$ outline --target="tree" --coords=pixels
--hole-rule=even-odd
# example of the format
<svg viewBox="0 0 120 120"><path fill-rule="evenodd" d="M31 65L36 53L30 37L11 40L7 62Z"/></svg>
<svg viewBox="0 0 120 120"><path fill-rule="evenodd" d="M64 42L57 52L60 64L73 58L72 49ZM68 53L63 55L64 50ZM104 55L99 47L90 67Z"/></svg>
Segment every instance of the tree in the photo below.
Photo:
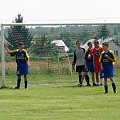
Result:
<svg viewBox="0 0 120 120"><path fill-rule="evenodd" d="M98 31L98 36L101 38L103 38L103 40L109 36L110 35L110 31L106 25L102 25Z"/></svg>
<svg viewBox="0 0 120 120"><path fill-rule="evenodd" d="M19 41L20 42L24 42L26 48L29 48L30 47L33 36L29 31L27 27L26 29L26 27L22 25L23 26L10 26L10 28L6 28L8 29L6 30L7 32L5 36L5 37L9 44L9 46L11 49L15 49L17 46ZM20 13L19 15L18 13L17 18L16 17L14 23L23 23L23 18Z"/></svg>
<svg viewBox="0 0 120 120"><path fill-rule="evenodd" d="M75 48L74 49L75 40L77 39L71 37L74 37L73 34L72 34L68 32L64 33L61 33L60 35L60 39L62 39L65 43L69 49L69 52L73 52Z"/></svg>
<svg viewBox="0 0 120 120"><path fill-rule="evenodd" d="M56 56L57 56L57 52L58 54L56 45L51 43L51 40L44 35L42 35L40 36L34 37L33 40L31 48L31 52L34 56L41 57L48 57L53 56L51 57Z"/></svg>

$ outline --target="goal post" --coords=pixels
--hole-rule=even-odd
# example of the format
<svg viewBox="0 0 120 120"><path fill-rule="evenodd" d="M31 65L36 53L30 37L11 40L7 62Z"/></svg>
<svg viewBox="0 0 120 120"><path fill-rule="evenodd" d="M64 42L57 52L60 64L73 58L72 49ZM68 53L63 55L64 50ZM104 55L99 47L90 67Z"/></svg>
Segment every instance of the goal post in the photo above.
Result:
<svg viewBox="0 0 120 120"><path fill-rule="evenodd" d="M62 53L61 52L62 55L59 54L58 49L55 44L49 45L51 44L49 40L43 36L32 35L33 38L32 39L31 44L28 49L27 49L30 56L30 69L29 67L30 74L29 72L30 85L39 85L58 84L62 84L64 85L69 83L70 82L74 82L70 79L72 79L71 74L72 76L71 69L71 63L70 63L68 54L66 51L66 54ZM16 66L15 59L5 52L4 43L6 43L7 42L9 49L13 49L17 48L12 45L16 45L19 40L23 39L29 39L30 35L26 36L25 34L29 32L24 28L25 26L26 27L30 29L31 27L35 28L41 26L55 26L66 25L65 23L63 24L59 23L55 24L56 23L44 24L34 24L16 23L13 23L9 24L1 24L1 69L1 78L2 83L1 87L4 88L10 86L15 86L17 77L15 77L16 72ZM29 40L27 40L25 43L25 47L29 44ZM10 35L9 39L12 39L13 41L9 41L8 38L7 39L9 33ZM22 25L23 28L22 31L19 31L19 29ZM11 28L12 30L12 31L10 30ZM15 43L13 43L14 40ZM58 59L59 56L59 61Z"/></svg>
<svg viewBox="0 0 120 120"><path fill-rule="evenodd" d="M2 52L1 50L1 55L2 63L1 61L2 69L2 78L1 76L2 80L2 86L0 86L4 88L5 86L5 60L4 47L4 27L1 23L1 46Z"/></svg>
<svg viewBox="0 0 120 120"><path fill-rule="evenodd" d="M57 23L52 22L50 23L1 23L1 41L0 39L1 45L0 44L1 50L1 76L2 86L3 88L9 85L11 86L15 85L16 82L15 73L16 75L15 70L16 69L15 62L13 64L14 59L13 59L6 55L5 51L4 47L4 43L7 41L10 46L11 44L11 48L14 48L13 44L15 45L19 40L24 39L28 39L25 44L25 45L29 46L28 53L29 51L30 57L31 66L29 69L30 73L29 77L31 80L30 79L30 84L35 85L33 84L37 85L42 84L42 85L51 84L55 84L59 83L60 84L65 84L63 85L70 83L71 84L77 83L78 80L75 80L78 78L74 78L73 80L73 75L72 71L71 62L69 58L69 54L67 52L67 55L63 56L64 55L57 54L55 45L50 45L50 42L45 36L39 35L39 33L36 35L35 36L33 32L33 36L29 35L27 36L25 35L29 33L25 27L28 27L30 31L32 26L34 28L42 26L56 26L75 25L120 25L120 23L105 23L107 22L101 23L83 23L69 22L65 23L55 22ZM7 36L10 32L10 36L11 35L9 39L14 39L15 44L11 41L6 40L7 38L5 37L7 29L8 29L10 28L14 31L9 30L9 33L7 33ZM28 40L32 38L30 37L33 37L33 40L31 41ZM6 62L6 56L7 56L7 61L9 62ZM19 27L23 27L22 29ZM31 46L28 44L32 44ZM7 77L6 79L6 75L7 73ZM14 81L11 79L15 79ZM10 82L10 84L7 83ZM20 29L21 31L18 30ZM7 65L7 70L6 68Z"/></svg>

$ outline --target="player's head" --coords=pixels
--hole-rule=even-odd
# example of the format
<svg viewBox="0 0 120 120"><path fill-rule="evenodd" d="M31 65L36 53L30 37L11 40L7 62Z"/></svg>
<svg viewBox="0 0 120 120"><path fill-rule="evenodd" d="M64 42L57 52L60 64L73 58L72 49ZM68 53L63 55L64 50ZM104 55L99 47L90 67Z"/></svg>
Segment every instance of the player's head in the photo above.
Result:
<svg viewBox="0 0 120 120"><path fill-rule="evenodd" d="M104 42L103 44L102 42L102 46L104 51L108 50L109 45L108 42Z"/></svg>
<svg viewBox="0 0 120 120"><path fill-rule="evenodd" d="M21 51L24 47L24 43L23 42L20 42L18 43L18 47Z"/></svg>
<svg viewBox="0 0 120 120"><path fill-rule="evenodd" d="M99 47L99 42L96 38L94 41L94 44L95 48Z"/></svg>
<svg viewBox="0 0 120 120"><path fill-rule="evenodd" d="M88 42L88 47L91 48L92 48L92 42Z"/></svg>
<svg viewBox="0 0 120 120"><path fill-rule="evenodd" d="M81 45L81 43L78 39L76 42L76 46L79 48Z"/></svg>

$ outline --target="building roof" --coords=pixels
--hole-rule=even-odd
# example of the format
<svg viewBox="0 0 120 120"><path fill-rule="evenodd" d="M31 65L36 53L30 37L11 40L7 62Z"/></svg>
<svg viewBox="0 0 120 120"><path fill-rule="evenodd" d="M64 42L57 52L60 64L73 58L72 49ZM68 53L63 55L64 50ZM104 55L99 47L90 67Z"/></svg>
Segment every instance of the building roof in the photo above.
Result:
<svg viewBox="0 0 120 120"><path fill-rule="evenodd" d="M54 40L51 42L56 44L56 46L61 46L65 47L65 50L66 52L70 50L69 49L66 45L63 40Z"/></svg>
<svg viewBox="0 0 120 120"><path fill-rule="evenodd" d="M98 39L100 45L101 47L103 42L107 42L114 41L114 37L109 37L107 38L103 41L102 39ZM88 44L87 46L88 42L94 42L95 39L91 39L87 41L82 47L86 49L88 48ZM93 45L93 47L94 47L94 46Z"/></svg>
<svg viewBox="0 0 120 120"><path fill-rule="evenodd" d="M107 38L102 42L109 42L114 40L114 38L113 37L109 37Z"/></svg>
<svg viewBox="0 0 120 120"><path fill-rule="evenodd" d="M93 43L95 39L91 39L89 40L83 45L81 46L85 49L89 48L88 47L88 42L92 42ZM102 39L98 39L98 40L100 44L101 47L102 44ZM94 46L93 45L93 47L94 47Z"/></svg>

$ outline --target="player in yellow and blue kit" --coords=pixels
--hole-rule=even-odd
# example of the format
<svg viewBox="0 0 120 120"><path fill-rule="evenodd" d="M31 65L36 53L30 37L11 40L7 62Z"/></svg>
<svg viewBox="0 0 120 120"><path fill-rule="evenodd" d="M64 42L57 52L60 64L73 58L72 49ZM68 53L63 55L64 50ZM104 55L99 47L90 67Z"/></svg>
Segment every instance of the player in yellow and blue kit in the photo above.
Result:
<svg viewBox="0 0 120 120"><path fill-rule="evenodd" d="M5 45L4 45L6 50L10 55L15 57L17 65L17 69L16 73L18 78L17 83L17 87L16 85L15 89L19 89L20 87L21 79L21 75L25 75L24 76L25 89L27 89L28 83L27 79L28 71L28 65L29 57L27 52L24 48L24 43L23 42L19 42L18 47L18 49L14 50L9 50L7 46Z"/></svg>
<svg viewBox="0 0 120 120"><path fill-rule="evenodd" d="M104 51L101 53L100 57L101 67L103 71L104 84L105 94L108 93L108 88L107 79L108 77L111 81L112 83L112 87L115 94L116 92L116 85L113 79L114 70L113 67L113 63L115 62L116 58L113 51L111 50L109 50L109 46L107 42L106 42L102 44L103 48Z"/></svg>

